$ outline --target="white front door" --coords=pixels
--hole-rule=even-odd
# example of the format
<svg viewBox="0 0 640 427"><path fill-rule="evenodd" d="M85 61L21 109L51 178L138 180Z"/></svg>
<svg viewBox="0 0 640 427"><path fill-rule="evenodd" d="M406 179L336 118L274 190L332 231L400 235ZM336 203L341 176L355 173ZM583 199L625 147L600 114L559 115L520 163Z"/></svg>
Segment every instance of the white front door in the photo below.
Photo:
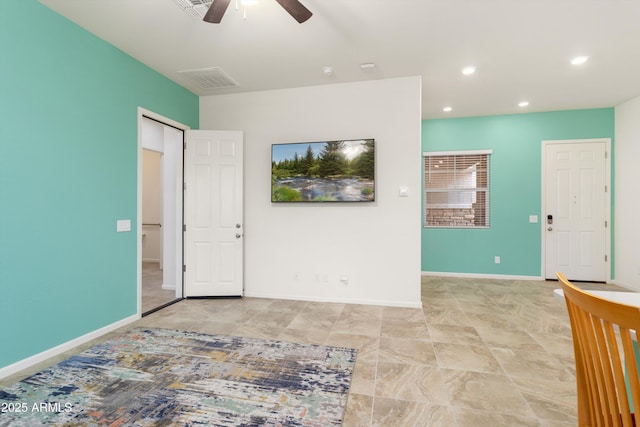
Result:
<svg viewBox="0 0 640 427"><path fill-rule="evenodd" d="M198 131L188 130L186 134L185 163L185 260L185 269L184 276L186 297L216 296L241 296L243 291L243 134L239 131Z"/></svg>
<svg viewBox="0 0 640 427"><path fill-rule="evenodd" d="M606 281L608 260L607 245L608 221L607 162L607 142L571 142L553 143L549 142L544 145L544 204L543 231L545 235L545 278L554 280L556 271L563 272L570 280L589 281Z"/></svg>

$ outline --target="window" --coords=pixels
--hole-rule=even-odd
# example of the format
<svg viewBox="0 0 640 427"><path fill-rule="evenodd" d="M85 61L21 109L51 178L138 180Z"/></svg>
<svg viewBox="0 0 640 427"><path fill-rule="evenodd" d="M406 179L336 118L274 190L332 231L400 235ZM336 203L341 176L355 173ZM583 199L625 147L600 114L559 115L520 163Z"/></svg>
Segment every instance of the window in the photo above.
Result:
<svg viewBox="0 0 640 427"><path fill-rule="evenodd" d="M484 228L489 227L489 200L489 171L491 151L459 151L455 152L424 152L424 188L425 194L424 227L475 228Z"/></svg>

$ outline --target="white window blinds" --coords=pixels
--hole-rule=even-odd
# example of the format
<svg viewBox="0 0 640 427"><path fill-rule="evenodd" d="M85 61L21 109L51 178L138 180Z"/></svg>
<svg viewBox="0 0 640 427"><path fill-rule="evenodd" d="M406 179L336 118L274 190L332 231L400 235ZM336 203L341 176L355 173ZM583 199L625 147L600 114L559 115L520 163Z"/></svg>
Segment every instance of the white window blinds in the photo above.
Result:
<svg viewBox="0 0 640 427"><path fill-rule="evenodd" d="M458 152L447 152L423 153L424 159L424 227L431 227L476 228L490 226L490 197L489 187L490 151L460 151Z"/></svg>

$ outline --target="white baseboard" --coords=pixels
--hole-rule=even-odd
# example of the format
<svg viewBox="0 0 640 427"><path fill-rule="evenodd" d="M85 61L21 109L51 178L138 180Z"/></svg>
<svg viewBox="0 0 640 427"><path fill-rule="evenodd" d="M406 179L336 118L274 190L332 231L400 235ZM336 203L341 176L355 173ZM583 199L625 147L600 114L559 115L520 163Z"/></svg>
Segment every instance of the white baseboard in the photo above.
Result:
<svg viewBox="0 0 640 427"><path fill-rule="evenodd" d="M160 263L160 259L154 258L142 258L142 262L147 262Z"/></svg>
<svg viewBox="0 0 640 427"><path fill-rule="evenodd" d="M640 290L640 289L624 282L616 280L611 280L606 283L608 283L613 284L630 290L631 291L639 292Z"/></svg>
<svg viewBox="0 0 640 427"><path fill-rule="evenodd" d="M382 306L410 308L422 308L422 301L411 302L399 301L379 300L357 299L327 298L323 297L303 296L281 295L264 294L248 292L245 291L245 296L248 297L272 299L278 299L303 301L335 303L356 304Z"/></svg>
<svg viewBox="0 0 640 427"><path fill-rule="evenodd" d="M37 354L21 360L10 365L0 368L0 379L14 374L20 371L31 367L52 357L56 356L77 346L85 343L133 322L140 319L140 315L136 314L86 334Z"/></svg>
<svg viewBox="0 0 640 427"><path fill-rule="evenodd" d="M422 276L432 276L449 277L472 278L486 279L509 280L530 280L535 281L546 280L541 276L529 276L511 275L489 274L461 273L441 272L421 271Z"/></svg>
<svg viewBox="0 0 640 427"><path fill-rule="evenodd" d="M161 287L162 289L169 290L175 290L176 288L175 283L173 284L167 284L163 283Z"/></svg>

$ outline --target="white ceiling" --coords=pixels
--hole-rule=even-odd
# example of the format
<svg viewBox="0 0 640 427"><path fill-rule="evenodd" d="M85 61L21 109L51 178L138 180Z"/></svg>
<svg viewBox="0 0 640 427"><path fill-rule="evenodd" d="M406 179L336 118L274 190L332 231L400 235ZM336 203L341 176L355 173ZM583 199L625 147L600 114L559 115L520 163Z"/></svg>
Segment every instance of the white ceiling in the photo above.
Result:
<svg viewBox="0 0 640 427"><path fill-rule="evenodd" d="M455 117L615 106L640 94L640 0L301 0L314 14L306 23L298 24L273 0L261 0L249 9L246 21L231 3L221 24L210 24L187 14L172 0L40 0L46 5L174 81L201 95L287 88L416 75L423 76L423 118ZM239 83L237 88L199 90L187 81L178 71L218 67ZM571 66L570 59L577 55L589 55L589 61L581 67ZM473 64L478 68L474 75L463 76L460 69ZM373 62L378 66L373 72L362 72L359 64ZM321 72L324 66L332 66L336 72L330 78ZM516 105L523 99L531 104L523 109ZM441 110L446 104L454 108L448 114Z"/></svg>

